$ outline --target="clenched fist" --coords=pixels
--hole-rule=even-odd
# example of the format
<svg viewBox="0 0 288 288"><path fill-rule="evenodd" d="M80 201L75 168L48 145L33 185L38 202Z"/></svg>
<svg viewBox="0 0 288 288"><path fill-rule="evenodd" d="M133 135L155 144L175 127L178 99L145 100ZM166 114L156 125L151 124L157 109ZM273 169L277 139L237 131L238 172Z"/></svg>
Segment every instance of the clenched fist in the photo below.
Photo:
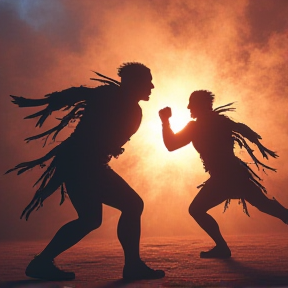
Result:
<svg viewBox="0 0 288 288"><path fill-rule="evenodd" d="M162 122L167 122L170 117L172 116L172 112L170 107L166 107L164 108L159 111L159 115L160 117Z"/></svg>

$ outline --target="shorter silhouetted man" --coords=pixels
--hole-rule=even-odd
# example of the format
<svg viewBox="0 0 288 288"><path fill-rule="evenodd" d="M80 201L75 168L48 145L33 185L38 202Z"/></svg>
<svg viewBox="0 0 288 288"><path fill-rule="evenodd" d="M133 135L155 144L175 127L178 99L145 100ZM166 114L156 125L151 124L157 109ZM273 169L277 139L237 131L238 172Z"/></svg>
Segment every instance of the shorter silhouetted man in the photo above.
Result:
<svg viewBox="0 0 288 288"><path fill-rule="evenodd" d="M275 153L262 145L258 140L262 138L247 126L241 123L236 123L221 113L234 110L234 108L229 107L232 103L213 109L214 96L211 92L204 90L192 92L189 101L188 108L194 121L189 122L183 130L174 134L170 127L169 120L172 114L171 109L167 107L159 111L159 115L162 121L163 127L163 138L165 145L169 151L173 151L191 143L199 153L204 165L205 171L209 172L210 178L200 186L202 188L190 205L189 210L190 214L207 234L213 239L216 244L214 248L209 251L200 253L200 258L227 258L231 256L230 249L221 234L217 222L207 212L207 211L225 201L224 212L231 200L229 199L240 199L243 205L244 212L249 216L245 200L263 212L280 219L286 224L288 220L288 210L274 199L270 199L265 196L266 190L259 182L260 179L254 171L245 163L234 155L233 149L235 142L246 149L256 165L269 169L276 170L262 163L254 156L253 151L246 142L245 138L257 145L264 158L268 158L268 156L277 157Z"/></svg>
<svg viewBox="0 0 288 288"><path fill-rule="evenodd" d="M74 245L93 230L100 227L102 220L102 205L105 204L121 211L117 232L119 240L123 248L125 257L125 265L123 271L123 278L128 280L147 279L154 279L164 277L164 271L150 269L141 259L139 253L140 229L140 220L143 209L143 201L135 191L117 174L109 167L108 163L112 157L116 158L124 151L123 146L139 128L142 118L142 111L138 101L148 101L153 88L151 71L141 63L125 63L118 70L118 75L122 78L120 82L97 73L102 79L93 79L106 84L95 88L79 87L72 87L62 91L49 94L43 99L28 99L21 97L12 96L13 102L21 107L29 107L47 105L44 109L25 118L40 117L36 126L41 126L45 120L53 111L72 108L68 114L63 117L59 125L41 134L27 138L28 141L49 136L53 134L52 139L71 121L80 120L75 130L70 137L54 148L42 158L29 162L22 163L7 172L17 170L19 174L37 165L44 166L46 161L52 160L38 181L40 185L33 199L23 212L21 218L25 215L26 221L32 211L41 207L44 200L61 186L62 203L67 193L78 214L78 218L62 226L45 249L32 260L26 270L26 275L35 278L49 280L68 280L76 278L74 272L66 272L59 269L54 263L54 258Z"/></svg>

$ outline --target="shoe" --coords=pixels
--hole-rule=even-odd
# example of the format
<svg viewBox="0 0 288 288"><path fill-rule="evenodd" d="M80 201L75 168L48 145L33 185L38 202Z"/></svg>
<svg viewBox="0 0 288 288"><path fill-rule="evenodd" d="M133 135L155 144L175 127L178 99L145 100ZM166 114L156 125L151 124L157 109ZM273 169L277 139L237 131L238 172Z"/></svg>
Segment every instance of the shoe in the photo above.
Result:
<svg viewBox="0 0 288 288"><path fill-rule="evenodd" d="M42 260L41 260L36 256L29 264L27 267L25 272L26 276L33 278L44 280L55 281L67 280L71 280L75 279L75 273L73 272L68 272L61 270L55 265L54 261L46 262Z"/></svg>
<svg viewBox="0 0 288 288"><path fill-rule="evenodd" d="M228 246L215 246L215 247L208 251L207 252L203 251L200 254L200 258L218 258L223 259L232 257L231 256L231 252Z"/></svg>
<svg viewBox="0 0 288 288"><path fill-rule="evenodd" d="M126 280L130 281L137 280L159 279L164 277L166 273L162 270L156 270L152 269L146 265L143 261L141 261L137 264L132 266L129 266L125 265L123 271L123 279Z"/></svg>

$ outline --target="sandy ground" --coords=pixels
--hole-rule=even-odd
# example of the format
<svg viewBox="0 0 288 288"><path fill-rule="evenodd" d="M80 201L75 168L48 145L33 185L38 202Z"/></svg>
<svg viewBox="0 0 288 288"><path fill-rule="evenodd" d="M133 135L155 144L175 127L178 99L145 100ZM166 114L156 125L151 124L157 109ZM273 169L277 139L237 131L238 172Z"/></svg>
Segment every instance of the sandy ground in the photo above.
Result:
<svg viewBox="0 0 288 288"><path fill-rule="evenodd" d="M1 243L0 250L0 287L27 287L61 288L104 287L108 288L117 287L228 287L288 287L288 233L272 235L256 235L226 236L227 241L232 251L232 258L227 260L211 259L199 259L200 250L206 250L212 247L212 243L207 237L143 238L141 242L141 254L146 263L155 268L160 268L166 270L166 277L159 280L139 281L131 283L125 283L121 280L123 261L123 254L119 243L115 241L104 242L100 241L83 241L57 258L57 264L66 270L70 270L76 273L75 281L53 282L43 282L27 278L24 273L26 265L33 256L44 247L45 242L25 242Z"/></svg>

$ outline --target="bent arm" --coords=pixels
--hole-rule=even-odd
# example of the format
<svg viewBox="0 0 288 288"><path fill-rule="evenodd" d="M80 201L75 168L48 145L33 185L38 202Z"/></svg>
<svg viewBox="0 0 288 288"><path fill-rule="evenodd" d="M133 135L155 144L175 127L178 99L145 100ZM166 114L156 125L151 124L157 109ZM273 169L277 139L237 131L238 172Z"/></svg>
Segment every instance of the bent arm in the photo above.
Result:
<svg viewBox="0 0 288 288"><path fill-rule="evenodd" d="M170 126L169 120L163 122L163 126L162 133L164 143L166 147L170 152L178 149L188 144L192 141L191 137L193 122L189 122L181 131L175 134L172 130Z"/></svg>

